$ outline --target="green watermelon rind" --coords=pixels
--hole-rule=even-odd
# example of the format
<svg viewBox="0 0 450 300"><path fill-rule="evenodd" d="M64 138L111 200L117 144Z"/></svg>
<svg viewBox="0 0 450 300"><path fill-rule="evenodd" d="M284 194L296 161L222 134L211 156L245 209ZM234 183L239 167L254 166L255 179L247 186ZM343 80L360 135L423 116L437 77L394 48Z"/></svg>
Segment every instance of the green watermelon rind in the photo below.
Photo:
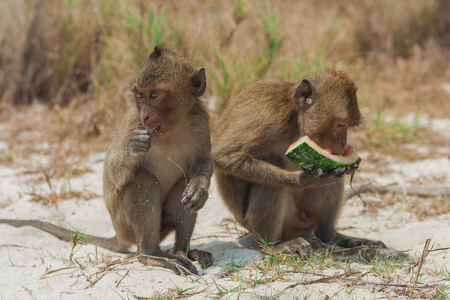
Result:
<svg viewBox="0 0 450 300"><path fill-rule="evenodd" d="M310 172L321 169L322 171L327 172L335 169L339 167L345 167L354 164L360 159L356 151L348 156L342 156L334 155L325 150L320 147L307 136L304 136L291 145L286 152L285 155L305 172Z"/></svg>

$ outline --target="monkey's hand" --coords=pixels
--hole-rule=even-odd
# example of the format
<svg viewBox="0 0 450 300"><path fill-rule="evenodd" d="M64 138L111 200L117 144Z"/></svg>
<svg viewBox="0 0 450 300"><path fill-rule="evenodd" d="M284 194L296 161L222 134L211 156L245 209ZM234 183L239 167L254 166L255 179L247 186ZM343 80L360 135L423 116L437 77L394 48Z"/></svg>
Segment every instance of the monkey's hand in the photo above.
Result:
<svg viewBox="0 0 450 300"><path fill-rule="evenodd" d="M187 211L193 213L197 211L203 207L206 201L208 196L208 192L209 180L202 176L197 176L192 178L189 182L182 195L181 201Z"/></svg>
<svg viewBox="0 0 450 300"><path fill-rule="evenodd" d="M340 180L347 172L347 168L341 167L329 172L324 172L321 170L316 170L311 172L307 172L299 171L300 174L299 177L300 188L315 188L330 185Z"/></svg>
<svg viewBox="0 0 450 300"><path fill-rule="evenodd" d="M356 162L349 166L345 167L346 171L346 174L350 174L354 172L355 171L359 168L359 165L361 161L361 159L358 159Z"/></svg>
<svg viewBox="0 0 450 300"><path fill-rule="evenodd" d="M145 130L133 130L131 134L127 145L132 153L137 153L135 154L141 153L148 152L151 146L151 143L152 135Z"/></svg>

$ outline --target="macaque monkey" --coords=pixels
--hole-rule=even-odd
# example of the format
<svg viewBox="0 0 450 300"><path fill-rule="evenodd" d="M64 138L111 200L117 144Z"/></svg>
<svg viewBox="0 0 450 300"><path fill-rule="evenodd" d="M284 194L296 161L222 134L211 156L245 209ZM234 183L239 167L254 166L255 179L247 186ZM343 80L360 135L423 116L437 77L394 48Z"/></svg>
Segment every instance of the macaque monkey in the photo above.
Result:
<svg viewBox="0 0 450 300"><path fill-rule="evenodd" d="M114 238L91 237L82 241L118 252L125 252L131 244L137 244L137 254L141 263L172 269L176 274L197 273L196 269L187 258L198 261L206 266L212 264L212 255L208 252L190 249L189 244L196 220L197 211L203 207L207 198L213 167L211 156L211 146L208 114L198 97L204 94L206 87L205 68L194 69L190 61L164 46L156 46L139 71L132 86L136 104L127 111L105 157L103 183L104 197L116 234ZM65 240L70 240L72 232L45 222L30 220L0 220L0 223L8 223L15 226L30 225L47 231ZM175 242L173 254L161 250L160 243L171 231L175 231Z"/></svg>
<svg viewBox="0 0 450 300"><path fill-rule="evenodd" d="M321 147L336 155L343 155L347 148L347 128L359 124L361 118L356 95L356 87L345 73L331 70L326 70L311 74L300 82L274 81L262 81L252 84L238 95L230 100L222 113L213 137L213 158L219 190L226 204L240 224L247 228L256 239L262 239L274 245L273 250L277 252L297 253L307 257L311 252L311 243L321 242L347 248L368 244L385 247L382 242L346 236L336 232L336 223L344 200L344 175L350 173L357 168L358 164L345 168L339 168L327 173L318 172L305 173L284 155L289 145L301 137L306 135Z"/></svg>

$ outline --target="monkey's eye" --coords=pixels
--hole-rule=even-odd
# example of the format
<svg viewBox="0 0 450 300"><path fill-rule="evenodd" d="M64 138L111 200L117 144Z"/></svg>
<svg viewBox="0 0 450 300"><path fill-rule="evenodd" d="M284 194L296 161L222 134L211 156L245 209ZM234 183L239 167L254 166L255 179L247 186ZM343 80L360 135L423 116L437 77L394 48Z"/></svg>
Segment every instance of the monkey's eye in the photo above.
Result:
<svg viewBox="0 0 450 300"><path fill-rule="evenodd" d="M155 98L159 97L160 93L158 92L160 91L154 90L150 92L150 96L151 98Z"/></svg>
<svg viewBox="0 0 450 300"><path fill-rule="evenodd" d="M144 98L143 97L143 94L141 92L137 91L136 93L136 97L140 99Z"/></svg>
<svg viewBox="0 0 450 300"><path fill-rule="evenodd" d="M346 122L340 121L337 123L338 127L347 127L348 125L348 123Z"/></svg>

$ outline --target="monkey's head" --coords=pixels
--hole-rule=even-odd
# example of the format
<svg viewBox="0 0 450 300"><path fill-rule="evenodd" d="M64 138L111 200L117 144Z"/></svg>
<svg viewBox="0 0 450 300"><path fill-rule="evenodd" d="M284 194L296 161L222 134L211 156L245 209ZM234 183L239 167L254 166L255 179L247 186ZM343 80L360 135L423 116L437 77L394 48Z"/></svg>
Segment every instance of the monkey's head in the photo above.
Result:
<svg viewBox="0 0 450 300"><path fill-rule="evenodd" d="M138 72L132 87L138 109L139 109L141 122L148 132L154 134L154 137L158 137L175 126L181 120L187 115L195 100L205 92L206 86L206 76L204 68L194 69L189 60L177 54L172 50L158 44Z"/></svg>
<svg viewBox="0 0 450 300"><path fill-rule="evenodd" d="M347 127L359 125L361 118L356 95L357 89L354 84L344 72L338 72L331 70L325 70L308 75L296 88L293 98L299 109L298 118L299 129L302 136L307 135L317 144L324 149L328 149L332 154L339 155L343 155L347 147Z"/></svg>

